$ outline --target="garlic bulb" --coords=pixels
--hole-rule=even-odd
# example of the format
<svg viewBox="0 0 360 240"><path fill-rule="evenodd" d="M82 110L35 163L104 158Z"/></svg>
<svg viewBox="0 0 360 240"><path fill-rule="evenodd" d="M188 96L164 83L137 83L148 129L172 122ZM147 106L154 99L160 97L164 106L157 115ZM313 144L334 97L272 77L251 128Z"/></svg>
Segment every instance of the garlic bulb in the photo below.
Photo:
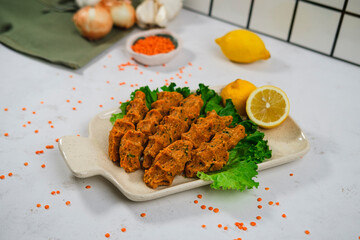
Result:
<svg viewBox="0 0 360 240"><path fill-rule="evenodd" d="M182 0L146 0L137 7L136 12L137 23L139 27L143 28L156 27L156 26L165 27L168 22L174 18L178 14L182 7Z"/></svg>
<svg viewBox="0 0 360 240"><path fill-rule="evenodd" d="M87 6L93 6L100 2L100 0L77 0L75 1L78 7L81 8Z"/></svg>
<svg viewBox="0 0 360 240"><path fill-rule="evenodd" d="M74 22L76 27L83 36L91 40L99 39L103 37L108 34L111 30L113 25L113 21L110 14L106 8L98 5L94 7L88 6L83 8L77 11L73 17Z"/></svg>
<svg viewBox="0 0 360 240"><path fill-rule="evenodd" d="M135 15L135 10L130 1L116 1L118 2L113 2L109 9L114 23L116 27L117 26L123 28L128 28L132 27L135 23L136 18Z"/></svg>

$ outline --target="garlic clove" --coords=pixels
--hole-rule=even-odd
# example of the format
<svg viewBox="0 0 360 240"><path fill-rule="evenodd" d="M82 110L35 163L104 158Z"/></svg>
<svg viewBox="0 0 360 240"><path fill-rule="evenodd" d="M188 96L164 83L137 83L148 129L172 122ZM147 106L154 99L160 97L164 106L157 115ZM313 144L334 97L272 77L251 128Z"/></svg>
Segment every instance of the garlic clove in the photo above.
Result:
<svg viewBox="0 0 360 240"><path fill-rule="evenodd" d="M153 25L155 21L155 14L157 10L157 7L153 0L146 0L140 4L136 9L136 17L139 27L146 28L148 24L149 25Z"/></svg>
<svg viewBox="0 0 360 240"><path fill-rule="evenodd" d="M183 5L182 0L157 0L157 1L160 5L164 6L166 10L167 16L168 21L169 21L176 17L176 16L180 11Z"/></svg>
<svg viewBox="0 0 360 240"><path fill-rule="evenodd" d="M166 10L164 6L162 6L158 9L157 14L155 18L155 21L156 25L160 26L161 27L165 27L168 21L167 14Z"/></svg>

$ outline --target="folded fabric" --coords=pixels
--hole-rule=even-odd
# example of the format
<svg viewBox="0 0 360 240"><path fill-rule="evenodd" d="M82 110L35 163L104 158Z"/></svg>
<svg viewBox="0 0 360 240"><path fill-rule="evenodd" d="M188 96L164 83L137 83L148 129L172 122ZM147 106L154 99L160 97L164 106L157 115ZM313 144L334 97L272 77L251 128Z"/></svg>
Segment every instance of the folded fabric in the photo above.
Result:
<svg viewBox="0 0 360 240"><path fill-rule="evenodd" d="M75 69L80 68L85 65L102 52L123 37L129 33L131 29L125 30L114 27L110 33L102 39L94 41L90 41L82 37L75 27L72 21L73 14L77 9L73 1L54 2L54 0L0 0L0 42L9 47L19 52L43 59L56 64L60 64Z"/></svg>

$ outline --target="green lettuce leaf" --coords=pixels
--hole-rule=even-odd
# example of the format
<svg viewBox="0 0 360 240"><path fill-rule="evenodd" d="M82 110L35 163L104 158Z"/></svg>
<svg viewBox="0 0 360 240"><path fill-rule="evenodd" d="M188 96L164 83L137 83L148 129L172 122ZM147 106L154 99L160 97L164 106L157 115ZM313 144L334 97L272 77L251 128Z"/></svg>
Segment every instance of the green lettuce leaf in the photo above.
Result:
<svg viewBox="0 0 360 240"><path fill-rule="evenodd" d="M164 91L172 92L176 92L175 91L183 95L184 99L185 98L189 96L191 92L189 87L185 87L181 88L181 87L176 88L175 89L176 85L173 81L169 86L166 86L166 85L160 88Z"/></svg>
<svg viewBox="0 0 360 240"><path fill-rule="evenodd" d="M226 99L226 105L217 113L221 116L232 116L233 118L233 120L230 126L233 127L242 122L242 119L239 114L238 114L236 109L231 99Z"/></svg>
<svg viewBox="0 0 360 240"><path fill-rule="evenodd" d="M120 106L121 113L120 111L120 113L112 114L112 116L110 117L110 121L113 125L117 119L121 119L125 116L126 112L126 107L129 105L130 101L125 101L127 102L123 102Z"/></svg>
<svg viewBox="0 0 360 240"><path fill-rule="evenodd" d="M243 191L247 189L251 189L255 187L257 188L259 184L252 179L257 176L258 172L257 171L257 164L253 162L241 161L230 165L226 165L221 171L215 172L211 174L207 174L202 172L198 172L197 176L201 179L209 181L213 181L210 186L214 189L220 189L225 190L230 189ZM226 170L223 169L226 168Z"/></svg>

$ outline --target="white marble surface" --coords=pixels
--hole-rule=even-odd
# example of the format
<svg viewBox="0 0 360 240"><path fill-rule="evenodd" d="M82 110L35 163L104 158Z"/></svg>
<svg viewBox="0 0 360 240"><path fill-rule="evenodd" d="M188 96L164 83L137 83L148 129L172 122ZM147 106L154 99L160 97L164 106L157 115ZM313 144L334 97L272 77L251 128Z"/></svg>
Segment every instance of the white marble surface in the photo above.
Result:
<svg viewBox="0 0 360 240"><path fill-rule="evenodd" d="M262 37L272 56L269 60L246 65L231 63L223 56L214 39L233 29L233 26L184 10L168 27L183 38L184 48L178 57L164 67L126 67L124 71L118 71L118 65L128 61L124 46L126 38L120 41L81 70L74 71L20 54L0 45L0 174L6 177L0 181L0 239L106 239L105 234L110 233L110 239L234 239L240 237L245 240L256 239L359 239L360 205L359 119L360 115L359 97L360 83L360 68L266 37ZM161 86L172 77L179 86L188 86L194 89L201 82L210 85L216 85L228 83L238 78L249 80L258 86L269 84L280 87L288 94L291 104L291 115L301 127L309 139L311 146L309 153L295 162L261 172L257 178L260 188L243 192L211 190L208 186L152 201L136 203L128 200L106 180L100 177L78 179L72 176L59 153L55 139L65 135L88 136L88 121L97 113L117 106L129 97L129 93L135 89L131 84L148 85L152 88ZM246 232L234 227L234 222L244 222L248 228ZM203 205L220 208L220 212L216 213L199 208ZM181 80L175 75L185 65ZM280 202L279 206L269 206L267 201ZM194 204L198 194L203 194L198 204ZM228 230L218 228L218 223L227 226ZM54 149L46 149L46 145L54 145ZM39 150L44 150L44 154L34 154ZM251 221L258 223L255 227L250 226ZM52 196L51 191L57 191L61 192ZM310 235L305 235L304 230L310 230ZM145 218L140 217L141 212L147 214ZM71 201L70 206L65 205L65 201ZM256 220L255 216L261 216L262 220ZM258 196L264 200L257 202ZM48 204L50 209L43 209ZM260 203L264 208L258 209ZM42 206L37 208L39 202Z"/></svg>

